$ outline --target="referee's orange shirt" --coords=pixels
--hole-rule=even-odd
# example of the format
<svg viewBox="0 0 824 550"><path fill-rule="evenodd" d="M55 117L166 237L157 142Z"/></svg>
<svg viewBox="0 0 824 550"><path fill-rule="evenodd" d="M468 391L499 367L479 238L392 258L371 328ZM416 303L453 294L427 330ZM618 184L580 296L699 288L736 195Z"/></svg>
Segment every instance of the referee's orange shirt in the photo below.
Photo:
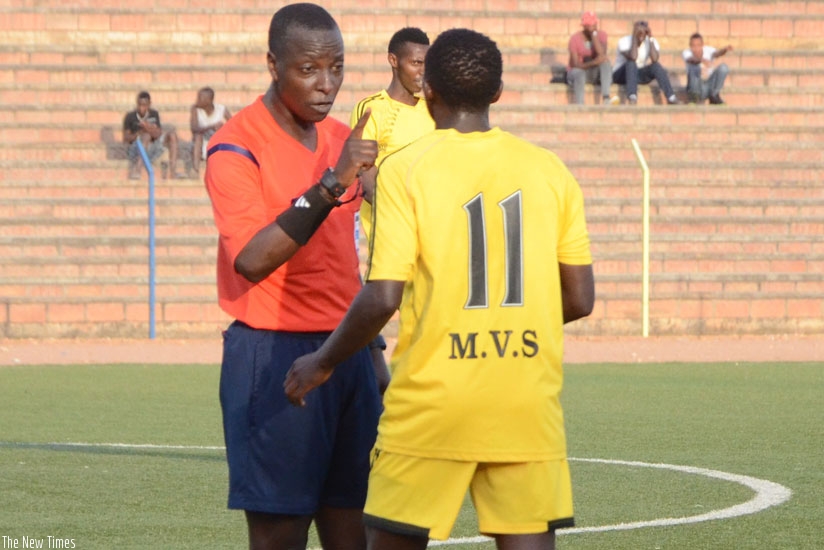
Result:
<svg viewBox="0 0 824 550"><path fill-rule="evenodd" d="M316 151L311 151L283 131L265 107L261 97L234 116L210 139L205 182L213 207L215 223L219 233L217 264L217 281L219 305L229 315L255 328L296 332L331 331L338 325L361 286L355 238L355 217L361 202L360 197L334 209L306 245L284 264L259 283L252 283L235 271L233 262L256 233L269 224L308 188L316 183L327 168L334 167L350 131L346 125L329 117L316 125L318 135ZM341 201L354 198L357 186L352 186Z"/></svg>

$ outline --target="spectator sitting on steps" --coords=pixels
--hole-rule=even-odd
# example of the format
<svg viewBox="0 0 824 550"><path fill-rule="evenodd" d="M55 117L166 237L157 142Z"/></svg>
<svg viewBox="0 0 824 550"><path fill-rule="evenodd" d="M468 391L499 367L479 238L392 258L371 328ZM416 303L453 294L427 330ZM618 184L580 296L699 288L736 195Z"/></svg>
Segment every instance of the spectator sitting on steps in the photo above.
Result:
<svg viewBox="0 0 824 550"><path fill-rule="evenodd" d="M612 66L607 55L607 32L598 29L598 19L595 13L587 10L582 16L581 23L583 29L570 37L568 45L569 55L567 82L573 89L575 104L584 104L584 91L586 83L599 84L601 89L604 104L612 104L618 101L617 96L610 100L610 89L612 82Z"/></svg>
<svg viewBox="0 0 824 550"><path fill-rule="evenodd" d="M686 64L687 74L687 91L690 102L702 103L709 98L710 104L723 104L720 94L729 71L728 66L724 63L715 66L715 60L734 48L730 45L720 49L709 46L705 46L702 35L697 32L690 36L689 49L685 49L682 54Z"/></svg>
<svg viewBox="0 0 824 550"><path fill-rule="evenodd" d="M196 103L191 108L190 124L192 135L192 177L199 177L199 172L201 161L206 158L207 144L212 135L231 117L230 111L222 104L214 102L215 91L209 87L204 87L198 91Z"/></svg>
<svg viewBox="0 0 824 550"><path fill-rule="evenodd" d="M651 29L646 21L638 21L634 23L632 34L622 37L619 41L617 47L618 51L613 71L613 82L625 85L627 97L630 104L635 104L637 100L637 90L638 84L649 84L652 80L656 80L669 104L680 104L674 92L666 70L659 62L660 47L656 39L652 37Z"/></svg>
<svg viewBox="0 0 824 550"><path fill-rule="evenodd" d="M184 178L184 175L179 174L175 171L178 151L178 140L175 129L170 126L162 127L158 111L151 108L151 97L147 91L141 91L137 96L136 109L126 114L123 123L123 141L128 145L127 154L130 162L129 179L139 179L141 161L137 143L138 137L143 144L149 158L153 163L162 157L165 149L168 149L169 157L169 177L174 178Z"/></svg>

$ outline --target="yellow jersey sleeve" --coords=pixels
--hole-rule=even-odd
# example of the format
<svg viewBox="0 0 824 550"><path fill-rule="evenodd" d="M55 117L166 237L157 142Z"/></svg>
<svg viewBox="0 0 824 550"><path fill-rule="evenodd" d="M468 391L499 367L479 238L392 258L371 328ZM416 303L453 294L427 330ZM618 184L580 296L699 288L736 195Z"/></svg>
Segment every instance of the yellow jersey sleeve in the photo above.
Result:
<svg viewBox="0 0 824 550"><path fill-rule="evenodd" d="M584 212L584 201L582 192L578 183L563 163L556 157L563 183L564 197L564 215L561 219L561 224L559 228L558 257L558 262L570 265L587 265L592 263L589 241Z"/></svg>

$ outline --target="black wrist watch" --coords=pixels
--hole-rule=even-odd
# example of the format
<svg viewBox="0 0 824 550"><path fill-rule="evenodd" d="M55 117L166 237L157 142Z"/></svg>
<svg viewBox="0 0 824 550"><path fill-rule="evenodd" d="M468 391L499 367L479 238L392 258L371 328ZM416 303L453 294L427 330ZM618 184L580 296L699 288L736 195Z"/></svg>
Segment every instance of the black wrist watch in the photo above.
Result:
<svg viewBox="0 0 824 550"><path fill-rule="evenodd" d="M346 188L338 182L335 172L332 168L328 168L321 177L320 184L336 199L343 195L346 191Z"/></svg>

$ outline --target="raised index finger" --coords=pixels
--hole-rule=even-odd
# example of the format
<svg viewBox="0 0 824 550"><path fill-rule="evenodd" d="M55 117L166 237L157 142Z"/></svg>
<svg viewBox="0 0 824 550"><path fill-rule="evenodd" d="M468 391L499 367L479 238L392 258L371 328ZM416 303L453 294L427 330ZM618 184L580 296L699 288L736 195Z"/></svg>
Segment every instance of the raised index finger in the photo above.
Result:
<svg viewBox="0 0 824 550"><path fill-rule="evenodd" d="M350 134L350 138L361 139L363 134L364 129L369 118L371 114L371 109L367 109L361 116L356 124L353 128Z"/></svg>

